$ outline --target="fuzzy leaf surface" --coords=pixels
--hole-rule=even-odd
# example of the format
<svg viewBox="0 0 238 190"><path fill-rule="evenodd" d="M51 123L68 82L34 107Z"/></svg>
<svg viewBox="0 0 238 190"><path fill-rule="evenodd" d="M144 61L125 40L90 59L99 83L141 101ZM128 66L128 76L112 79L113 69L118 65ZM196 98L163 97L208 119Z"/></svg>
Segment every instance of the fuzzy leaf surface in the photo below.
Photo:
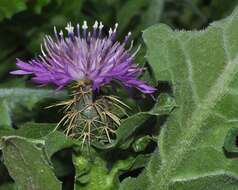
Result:
<svg viewBox="0 0 238 190"><path fill-rule="evenodd" d="M19 189L26 190L24 189L29 189L39 190L43 189L48 190L53 190L51 189L60 190L61 188L61 184L56 178L52 169L45 158L44 154L41 148L36 145L38 144L32 142L28 139L22 137L14 136L10 136L6 137L2 137L2 141L1 143L4 160L4 164L7 166L9 173L16 183Z"/></svg>
<svg viewBox="0 0 238 190"><path fill-rule="evenodd" d="M34 104L41 100L45 98L50 97L54 94L53 90L40 89L20 88L1 88L0 91L0 116L1 114L0 121L0 126L8 128L8 127L12 125L12 120L14 117L12 111L16 109L16 108L23 107L30 111L34 105ZM54 97L56 98L61 96L65 93L62 92L61 93L55 94Z"/></svg>
<svg viewBox="0 0 238 190"><path fill-rule="evenodd" d="M177 107L170 116L165 126L162 130L159 137L159 149L152 157L146 169L138 179L126 179L120 189L130 190L132 189L169 190L203 190L207 189L218 190L234 190L238 189L238 160L227 155L224 151L223 145L228 132L237 125L238 101L237 97L238 89L238 42L237 38L238 30L238 9L235 9L232 15L223 20L211 24L207 29L200 31L174 31L166 25L158 25L151 27L144 32L144 39L148 48L147 59L153 68L157 80L170 81L173 86L173 90Z"/></svg>

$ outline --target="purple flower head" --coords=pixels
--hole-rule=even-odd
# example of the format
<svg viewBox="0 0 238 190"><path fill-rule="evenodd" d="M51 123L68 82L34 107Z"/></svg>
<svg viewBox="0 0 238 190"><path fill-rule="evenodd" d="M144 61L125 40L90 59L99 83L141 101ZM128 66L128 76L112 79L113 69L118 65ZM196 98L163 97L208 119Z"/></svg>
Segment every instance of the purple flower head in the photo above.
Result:
<svg viewBox="0 0 238 190"><path fill-rule="evenodd" d="M18 59L16 64L21 70L12 71L11 74L18 75L24 75L28 74L33 75L32 79L35 83L42 84L53 84L61 88L73 81L87 80L91 81L93 90L98 90L103 85L108 83L113 80L117 80L127 87L134 87L145 93L153 93L156 89L137 79L143 70L143 68L139 68L134 62L135 53L131 53L131 49L126 49L125 47L129 40L131 33L127 35L122 43L115 41L118 24L115 24L114 30L110 28L108 36L102 38L102 32L103 24L96 21L93 27L92 32L88 31L88 27L86 21L84 21L81 31L78 23L76 29L69 22L66 28L68 37L64 37L63 31L57 32L56 28L54 28L55 35L54 39L46 34L43 44L41 47L41 53L38 57L27 62Z"/></svg>

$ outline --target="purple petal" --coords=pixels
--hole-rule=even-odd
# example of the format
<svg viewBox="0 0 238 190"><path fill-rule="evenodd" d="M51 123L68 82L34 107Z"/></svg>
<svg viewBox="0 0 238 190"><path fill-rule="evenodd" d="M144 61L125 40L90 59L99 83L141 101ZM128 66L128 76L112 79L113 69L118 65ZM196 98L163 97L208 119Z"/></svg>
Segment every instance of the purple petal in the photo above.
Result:
<svg viewBox="0 0 238 190"><path fill-rule="evenodd" d="M85 34L83 36L79 36L79 30L76 35L72 30L66 38L57 33L55 34L56 40L48 36L45 37L42 50L42 55L35 59L25 62L19 59L18 58L16 64L20 70L12 71L11 74L18 75L25 75L29 74L33 75L32 79L35 83L42 84L53 84L61 88L72 81L91 80L93 89L98 90L102 85L110 83L113 80L119 80L124 86L137 89L144 93L153 93L156 89L150 86L144 82L137 79L138 76L142 73L143 69L138 67L138 65L134 63L134 54L130 52L130 50L126 49L124 41L123 43L115 42L116 31L111 32L107 37L102 38L100 29L96 30L94 27L93 36L88 35L88 31L83 30Z"/></svg>
<svg viewBox="0 0 238 190"><path fill-rule="evenodd" d="M14 70L16 71L11 71L10 74L15 75L19 75L32 74L32 72L21 70Z"/></svg>

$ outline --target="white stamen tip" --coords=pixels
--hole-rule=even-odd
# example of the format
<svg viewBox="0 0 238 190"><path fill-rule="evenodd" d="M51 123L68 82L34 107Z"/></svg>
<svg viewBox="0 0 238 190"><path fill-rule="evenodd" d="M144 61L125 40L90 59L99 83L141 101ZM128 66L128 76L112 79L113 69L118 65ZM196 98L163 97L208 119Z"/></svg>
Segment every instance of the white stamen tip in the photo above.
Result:
<svg viewBox="0 0 238 190"><path fill-rule="evenodd" d="M115 27L113 31L114 32L118 31L117 30L118 24L117 22L115 25Z"/></svg>
<svg viewBox="0 0 238 190"><path fill-rule="evenodd" d="M63 31L61 30L59 34L61 36L63 36Z"/></svg>
<svg viewBox="0 0 238 190"><path fill-rule="evenodd" d="M71 23L70 21L67 25L68 26L64 28L69 32L67 33L73 33L74 32L74 28Z"/></svg>
<svg viewBox="0 0 238 190"><path fill-rule="evenodd" d="M132 33L130 32L128 32L128 36L131 36Z"/></svg>
<svg viewBox="0 0 238 190"><path fill-rule="evenodd" d="M77 34L79 38L80 35L80 25L78 23L76 27L77 27Z"/></svg>
<svg viewBox="0 0 238 190"><path fill-rule="evenodd" d="M97 29L98 27L98 21L95 21L94 26L93 24L93 28Z"/></svg>
<svg viewBox="0 0 238 190"><path fill-rule="evenodd" d="M100 22L99 28L100 30L105 26L101 23L103 22Z"/></svg>
<svg viewBox="0 0 238 190"><path fill-rule="evenodd" d="M87 29L88 28L87 23L85 20L83 23L82 29Z"/></svg>
<svg viewBox="0 0 238 190"><path fill-rule="evenodd" d="M54 31L57 35L57 30L55 25L54 27Z"/></svg>
<svg viewBox="0 0 238 190"><path fill-rule="evenodd" d="M109 31L109 36L113 33L112 28L110 28Z"/></svg>

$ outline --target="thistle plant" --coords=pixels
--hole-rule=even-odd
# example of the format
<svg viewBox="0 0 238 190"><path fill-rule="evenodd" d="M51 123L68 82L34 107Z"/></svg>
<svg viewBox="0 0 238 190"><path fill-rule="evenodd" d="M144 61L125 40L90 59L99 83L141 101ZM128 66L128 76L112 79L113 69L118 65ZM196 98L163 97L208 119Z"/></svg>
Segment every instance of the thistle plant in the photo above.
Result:
<svg viewBox="0 0 238 190"><path fill-rule="evenodd" d="M12 71L11 74L18 75L32 75L31 81L41 85L53 84L59 90L69 85L72 99L56 104L65 106L65 114L57 126L58 127L61 125L65 127L65 134L82 140L83 144L86 142L90 143L92 142L111 143L111 138L115 137L114 132L120 125L120 121L119 112L126 113L127 106L117 97L100 93L100 88L108 84L113 80L117 81L127 88L135 88L143 93L150 94L156 90L144 82L138 79L144 69L135 64L134 59L136 52L132 52L133 43L130 40L131 33L129 32L122 43L116 41L116 37L118 24L115 24L115 27L110 29L107 36L103 36L103 24L96 21L92 27L92 31L88 30L88 26L86 20L81 27L78 23L76 28L69 22L66 27L67 34L65 35L63 31L58 32L55 26L54 31L54 39L50 36L46 35L41 46L41 54L36 58L26 62L18 59L16 64L20 70Z"/></svg>

